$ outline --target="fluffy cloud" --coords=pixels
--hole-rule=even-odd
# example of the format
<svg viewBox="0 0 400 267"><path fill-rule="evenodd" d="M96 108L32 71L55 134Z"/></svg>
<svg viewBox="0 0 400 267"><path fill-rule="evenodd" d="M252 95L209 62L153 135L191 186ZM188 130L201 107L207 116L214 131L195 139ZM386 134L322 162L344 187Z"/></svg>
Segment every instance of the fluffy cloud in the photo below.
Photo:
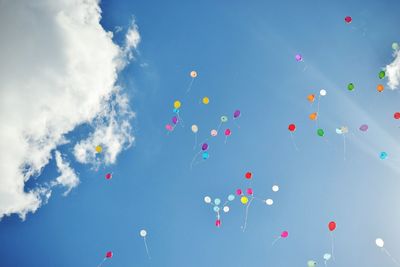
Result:
<svg viewBox="0 0 400 267"><path fill-rule="evenodd" d="M400 51L399 49L395 49L394 54L394 61L390 64L386 66L386 74L388 78L388 85L392 90L397 89L398 89L400 82Z"/></svg>
<svg viewBox="0 0 400 267"><path fill-rule="evenodd" d="M51 159L51 152L60 145L68 142L64 136L80 125L87 124L92 126L93 131L86 140L78 143L74 149L76 158L83 163L92 162L88 151L93 150L92 144L105 144L105 162L110 163L115 162L117 154L133 141L129 120L133 115L129 109L128 99L115 84L120 70L126 65L126 56L132 57L131 49L136 48L140 38L136 25L132 24L128 31L126 47L120 47L113 42L112 33L104 30L100 24L101 12L97 0L53 0L35 1L25 0L23 1L3 1L0 5L0 30L2 37L0 44L0 57L2 61L0 65L0 123L2 127L0 134L0 169L3 173L0 177L0 220L3 216L17 213L23 220L27 213L36 211L51 195L50 188L25 189L25 183L34 176L38 176ZM59 184L67 187L67 192L77 185L79 180L75 173L62 157L60 153L55 152L56 162L61 175L51 185ZM122 119L117 113L122 110Z"/></svg>

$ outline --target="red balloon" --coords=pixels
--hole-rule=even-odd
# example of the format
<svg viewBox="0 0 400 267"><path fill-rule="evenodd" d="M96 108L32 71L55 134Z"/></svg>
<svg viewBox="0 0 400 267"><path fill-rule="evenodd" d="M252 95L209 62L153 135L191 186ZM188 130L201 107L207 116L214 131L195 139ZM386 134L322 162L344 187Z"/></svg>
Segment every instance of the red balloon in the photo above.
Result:
<svg viewBox="0 0 400 267"><path fill-rule="evenodd" d="M219 227L221 226L221 222L218 218L215 223L216 226Z"/></svg>
<svg viewBox="0 0 400 267"><path fill-rule="evenodd" d="M108 180L112 178L112 174L111 173L107 173L105 176L106 179Z"/></svg>
<svg viewBox="0 0 400 267"><path fill-rule="evenodd" d="M347 23L351 23L352 21L352 17L348 16L345 17L345 22Z"/></svg>
<svg viewBox="0 0 400 267"><path fill-rule="evenodd" d="M336 223L334 221L330 221L332 222L329 222L328 227L331 232L335 230L336 228Z"/></svg>
<svg viewBox="0 0 400 267"><path fill-rule="evenodd" d="M400 112L395 112L394 114L394 118L397 120L400 119Z"/></svg>
<svg viewBox="0 0 400 267"><path fill-rule="evenodd" d="M291 124L288 126L288 129L290 132L294 132L296 129L296 125L295 124Z"/></svg>
<svg viewBox="0 0 400 267"><path fill-rule="evenodd" d="M251 179L252 177L252 173L251 172L247 172L245 175L246 180L247 179Z"/></svg>
<svg viewBox="0 0 400 267"><path fill-rule="evenodd" d="M113 254L112 251L108 251L105 256L107 258L112 258Z"/></svg>

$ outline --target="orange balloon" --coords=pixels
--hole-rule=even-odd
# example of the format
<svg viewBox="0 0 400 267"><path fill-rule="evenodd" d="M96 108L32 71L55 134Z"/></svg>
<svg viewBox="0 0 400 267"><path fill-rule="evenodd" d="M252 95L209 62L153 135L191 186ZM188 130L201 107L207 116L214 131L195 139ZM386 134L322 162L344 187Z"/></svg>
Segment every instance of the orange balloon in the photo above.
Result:
<svg viewBox="0 0 400 267"><path fill-rule="evenodd" d="M313 94L311 94L307 96L307 100L312 103L312 101L313 103L315 99L315 95Z"/></svg>
<svg viewBox="0 0 400 267"><path fill-rule="evenodd" d="M380 83L377 87L377 91L380 92L382 92L384 90L384 86L381 84Z"/></svg>
<svg viewBox="0 0 400 267"><path fill-rule="evenodd" d="M309 116L310 119L312 120L316 120L317 118L317 114L315 111L313 114L312 112Z"/></svg>

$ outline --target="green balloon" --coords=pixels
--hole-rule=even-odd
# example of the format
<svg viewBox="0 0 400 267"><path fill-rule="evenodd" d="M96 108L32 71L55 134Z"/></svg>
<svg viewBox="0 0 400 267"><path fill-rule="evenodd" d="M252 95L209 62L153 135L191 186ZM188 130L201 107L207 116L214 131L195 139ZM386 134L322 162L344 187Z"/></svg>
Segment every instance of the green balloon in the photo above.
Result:
<svg viewBox="0 0 400 267"><path fill-rule="evenodd" d="M399 50L399 44L395 42L392 44L392 49L395 50Z"/></svg>
<svg viewBox="0 0 400 267"><path fill-rule="evenodd" d="M348 88L349 91L353 91L355 87L353 83L349 83L347 88Z"/></svg>
<svg viewBox="0 0 400 267"><path fill-rule="evenodd" d="M308 267L315 267L317 264L317 262L313 260L309 260L307 263Z"/></svg>
<svg viewBox="0 0 400 267"><path fill-rule="evenodd" d="M379 74L379 78L382 79L385 77L385 71L380 71Z"/></svg>
<svg viewBox="0 0 400 267"><path fill-rule="evenodd" d="M320 128L317 130L318 137L319 135L320 137L324 136L324 130Z"/></svg>

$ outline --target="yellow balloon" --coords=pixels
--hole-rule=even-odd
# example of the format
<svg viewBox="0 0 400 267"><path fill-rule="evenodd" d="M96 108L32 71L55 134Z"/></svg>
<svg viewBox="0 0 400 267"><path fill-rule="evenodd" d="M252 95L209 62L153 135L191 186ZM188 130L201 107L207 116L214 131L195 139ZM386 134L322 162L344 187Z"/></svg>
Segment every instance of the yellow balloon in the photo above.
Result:
<svg viewBox="0 0 400 267"><path fill-rule="evenodd" d="M248 198L246 196L242 196L240 200L243 205L244 203L244 205L248 203Z"/></svg>
<svg viewBox="0 0 400 267"><path fill-rule="evenodd" d="M197 76L197 72L196 71L192 71L191 70L190 75L192 78L196 78Z"/></svg>
<svg viewBox="0 0 400 267"><path fill-rule="evenodd" d="M98 147L97 145L95 149L97 153L101 153L102 152L102 148L99 144Z"/></svg>
<svg viewBox="0 0 400 267"><path fill-rule="evenodd" d="M181 102L178 100L177 99L174 103L174 107L175 109L179 109L181 106Z"/></svg>
<svg viewBox="0 0 400 267"><path fill-rule="evenodd" d="M209 105L209 98L208 97L204 97L202 100L203 104L207 105L208 103Z"/></svg>

